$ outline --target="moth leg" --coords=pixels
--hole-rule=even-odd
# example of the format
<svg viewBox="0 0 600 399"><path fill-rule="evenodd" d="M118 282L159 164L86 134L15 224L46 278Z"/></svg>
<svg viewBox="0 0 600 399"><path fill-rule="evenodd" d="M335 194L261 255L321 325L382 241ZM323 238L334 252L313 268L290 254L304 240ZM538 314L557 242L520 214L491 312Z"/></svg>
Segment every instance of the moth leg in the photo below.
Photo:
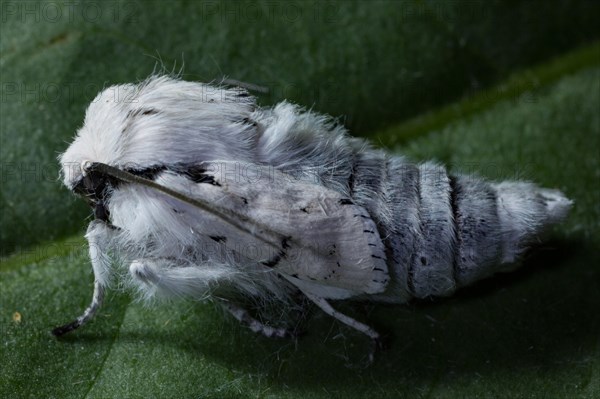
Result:
<svg viewBox="0 0 600 399"><path fill-rule="evenodd" d="M93 318L103 303L104 295L104 286L106 283L106 277L110 264L110 260L107 254L109 244L112 233L112 228L100 220L94 220L89 225L85 236L88 242L90 258L95 275L94 288L91 304L86 309L77 319L65 325L56 328L52 330L52 334L58 337L79 328Z"/></svg>
<svg viewBox="0 0 600 399"><path fill-rule="evenodd" d="M381 335L371 327L352 318L334 309L326 299L319 297L307 292L303 291L305 295L323 311L327 314L347 325L361 332L371 338L372 346L369 356L369 362L372 362L374 358L374 354L376 350L380 345Z"/></svg>
<svg viewBox="0 0 600 399"><path fill-rule="evenodd" d="M94 290L91 304L86 309L83 314L73 321L63 326L57 327L52 330L52 334L58 337L70 332L80 327L85 324L94 317L98 310L101 306L103 302L104 296L104 287L100 285L98 281L95 281L94 286Z"/></svg>
<svg viewBox="0 0 600 399"><path fill-rule="evenodd" d="M289 329L281 327L272 327L264 324L250 315L250 314L247 310L243 308L228 302L220 301L222 307L226 310L237 320L242 324L248 327L252 332L259 333L269 338L287 338L295 336L294 332Z"/></svg>
<svg viewBox="0 0 600 399"><path fill-rule="evenodd" d="M190 295L195 296L193 291L201 283L206 283L206 276L202 274L202 267L183 267L174 263L170 259L158 258L156 259L138 259L133 261L130 265L129 270L132 277L148 286L153 286L168 294L182 295ZM265 336L271 338L285 338L295 336L291 330L284 328L271 327L262 323L250 315L248 311L236 305L220 300L221 306L231 314L236 320L250 328L253 332L260 333ZM197 278L197 284L192 282Z"/></svg>
<svg viewBox="0 0 600 399"><path fill-rule="evenodd" d="M156 258L141 258L132 261L129 267L129 271L134 281L140 283L140 287L146 296L157 294L166 296L191 297L200 300L208 299L211 288L219 285L221 280L227 280L229 276L227 271L217 265L207 262L198 264L181 261L173 258L158 257Z"/></svg>
<svg viewBox="0 0 600 399"><path fill-rule="evenodd" d="M359 331L373 339L376 340L380 339L380 334L378 333L372 328L367 325L356 320L334 309L325 299L306 292L303 293L322 310L329 315L340 321L345 324Z"/></svg>

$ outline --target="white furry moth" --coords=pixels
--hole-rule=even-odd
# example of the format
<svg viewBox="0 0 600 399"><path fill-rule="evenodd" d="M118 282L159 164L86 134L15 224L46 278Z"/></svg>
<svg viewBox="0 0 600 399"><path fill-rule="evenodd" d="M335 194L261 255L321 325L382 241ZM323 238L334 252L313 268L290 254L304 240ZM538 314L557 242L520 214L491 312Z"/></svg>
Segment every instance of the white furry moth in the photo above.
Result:
<svg viewBox="0 0 600 399"><path fill-rule="evenodd" d="M59 337L90 320L102 303L104 290L114 271L109 255L117 253L118 265L124 266L131 281L146 295L157 293L220 301L233 316L257 332L276 337L290 335L290 330L261 323L242 307L242 303L289 303L305 297L331 316L377 340L377 331L333 309L328 300L354 299L398 303L431 296L445 296L480 279L513 267L520 254L547 226L564 219L572 203L560 192L521 182L490 183L467 175L448 175L444 167L433 163L416 164L373 148L361 139L349 137L344 129L327 118L285 102L268 109L256 107L255 99L241 88L224 88L159 76L137 84L113 86L100 93L87 110L85 122L70 147L60 158L65 186L88 200L96 215L87 232L95 283L92 303L77 320L52 331Z"/></svg>

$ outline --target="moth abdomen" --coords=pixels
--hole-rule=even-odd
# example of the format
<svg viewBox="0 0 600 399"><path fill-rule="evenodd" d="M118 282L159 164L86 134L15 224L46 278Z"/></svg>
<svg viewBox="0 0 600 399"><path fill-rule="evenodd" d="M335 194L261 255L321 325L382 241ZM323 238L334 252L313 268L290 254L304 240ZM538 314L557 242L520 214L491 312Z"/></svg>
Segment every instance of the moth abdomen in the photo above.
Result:
<svg viewBox="0 0 600 399"><path fill-rule="evenodd" d="M498 216L498 202L496 190L488 183L478 178L460 175L451 179L452 185L452 204L456 235L456 246L454 254L454 277L457 287L465 286L471 283L494 273L494 266L501 263L502 251L501 243L503 238L502 231L502 226Z"/></svg>
<svg viewBox="0 0 600 399"><path fill-rule="evenodd" d="M388 251L388 258L393 280L384 297L379 299L402 302L412 297L446 296L451 294L457 289L511 267L526 247L550 225L564 219L571 203L560 191L543 189L529 183L515 182L490 183L481 178L464 175L450 176L443 166L431 163L415 165L398 158L389 160L387 167L389 179L386 202L393 216L390 224L379 223Z"/></svg>

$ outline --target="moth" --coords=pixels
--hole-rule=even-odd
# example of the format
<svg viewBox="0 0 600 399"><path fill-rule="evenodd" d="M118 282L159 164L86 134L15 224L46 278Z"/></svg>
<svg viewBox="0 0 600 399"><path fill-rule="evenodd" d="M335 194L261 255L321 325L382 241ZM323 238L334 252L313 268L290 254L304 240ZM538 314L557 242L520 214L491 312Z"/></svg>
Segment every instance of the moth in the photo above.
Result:
<svg viewBox="0 0 600 399"><path fill-rule="evenodd" d="M183 296L219 302L234 317L254 331L270 337L292 336L292 328L262 322L245 306L255 304L255 313L263 303L287 305L304 301L312 302L330 316L377 341L380 336L373 328L336 310L330 302L344 299L402 304L413 298L450 295L457 289L515 266L521 253L549 226L565 219L572 202L559 191L541 188L531 183L512 181L493 183L471 175L451 174L440 164L429 162L419 164L375 148L362 139L352 137L332 119L284 101L270 108L260 108L246 89L190 82L167 76L153 76L140 83L113 86L102 91L88 107L83 125L60 160L65 186L88 201L95 216L86 233L95 281L91 305L74 321L52 331L58 337L88 322L101 306L105 290L115 274L130 281L145 296Z"/></svg>

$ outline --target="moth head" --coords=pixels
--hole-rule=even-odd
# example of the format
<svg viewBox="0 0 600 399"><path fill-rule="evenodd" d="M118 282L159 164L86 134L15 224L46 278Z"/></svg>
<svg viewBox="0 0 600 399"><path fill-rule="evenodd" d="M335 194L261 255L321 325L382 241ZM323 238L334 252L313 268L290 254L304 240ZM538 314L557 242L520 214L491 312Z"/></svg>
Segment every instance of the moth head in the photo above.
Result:
<svg viewBox="0 0 600 399"><path fill-rule="evenodd" d="M89 169L92 164L90 161L84 161L81 166L81 172L82 176L75 184L72 188L72 191L86 200L88 204L93 209L95 218L108 222L109 220L109 212L107 206L107 202L112 190L120 184L119 180L107 174Z"/></svg>
<svg viewBox="0 0 600 399"><path fill-rule="evenodd" d="M135 101L136 85L127 84L110 87L99 93L87 108L83 126L79 128L73 141L64 153L58 157L61 164L61 172L64 184L73 191L80 192L83 182L85 171L84 166L86 162L99 162L111 165L119 164L127 144L117 132L123 129L127 102Z"/></svg>
<svg viewBox="0 0 600 399"><path fill-rule="evenodd" d="M64 185L73 190L83 182L82 164L86 161L103 163L121 169L136 170L185 164L192 165L216 159L227 160L250 161L251 148L254 143L256 125L251 122L251 115L255 107L255 99L241 88L226 88L195 82L189 82L165 76L153 76L138 84L128 84L112 86L100 92L87 109L83 126L78 130L74 140L65 152L59 157Z"/></svg>

